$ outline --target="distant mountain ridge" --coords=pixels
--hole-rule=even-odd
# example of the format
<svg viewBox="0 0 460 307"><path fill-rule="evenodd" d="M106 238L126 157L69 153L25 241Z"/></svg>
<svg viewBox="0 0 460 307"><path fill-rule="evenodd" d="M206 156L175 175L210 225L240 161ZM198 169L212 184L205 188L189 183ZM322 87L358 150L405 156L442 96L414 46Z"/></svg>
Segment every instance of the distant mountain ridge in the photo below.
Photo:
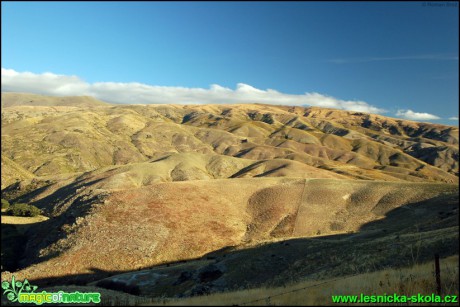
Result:
<svg viewBox="0 0 460 307"><path fill-rule="evenodd" d="M458 127L402 120L367 113L310 107L294 107L252 104L238 105L116 105L104 103L90 97L56 97L2 92L2 154L29 173L39 176L46 176L59 173L87 172L104 167L146 162L169 154L194 152L204 154L249 159L255 162L273 160L273 167L253 175L288 176L293 173L282 160L297 162L316 169L317 174L327 172L334 177L339 175L349 179L443 182L453 183L458 181ZM11 177L14 172L2 172L2 187L17 180ZM313 174L304 176L297 171L296 177L317 176ZM240 170L235 170L234 177L243 174Z"/></svg>
<svg viewBox="0 0 460 307"><path fill-rule="evenodd" d="M99 100L90 96L50 96L35 94L22 93L6 92L1 92L1 107L3 108L7 107L22 106L71 106L86 107L108 105L108 103Z"/></svg>

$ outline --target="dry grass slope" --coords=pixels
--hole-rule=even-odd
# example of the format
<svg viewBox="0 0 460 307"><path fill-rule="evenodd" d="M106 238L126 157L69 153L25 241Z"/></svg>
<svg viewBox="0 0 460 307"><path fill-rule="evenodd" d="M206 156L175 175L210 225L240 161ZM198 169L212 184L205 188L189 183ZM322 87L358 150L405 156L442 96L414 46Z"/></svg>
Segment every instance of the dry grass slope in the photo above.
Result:
<svg viewBox="0 0 460 307"><path fill-rule="evenodd" d="M2 155L36 176L44 176L59 173L86 172L113 165L124 165L149 161L173 153L200 153L208 155L222 155L259 161L266 160L288 159L347 178L374 180L458 183L458 127L413 122L362 113L316 108L291 108L262 105L218 105L196 106L160 105L111 105L99 103L88 97L46 97L38 96L33 99L26 94L2 93ZM3 182L13 182L11 175L2 173Z"/></svg>
<svg viewBox="0 0 460 307"><path fill-rule="evenodd" d="M269 305L282 306L329 306L333 304L332 295L354 295L358 296L362 293L366 295L389 295L395 294L410 296L419 294L430 295L436 292L436 285L434 277L433 263L425 263L399 269L387 269L375 272L343 277L336 279L316 281L306 281L276 288L259 288L233 292L221 293L182 299L154 299L147 303L143 302L139 305L146 306L239 306L245 305L250 306L265 306ZM459 295L459 277L458 256L453 256L445 259L441 259L442 295ZM124 300L132 305L141 300L131 299ZM389 305L387 303L374 305ZM340 304L344 305L356 305L354 304Z"/></svg>
<svg viewBox="0 0 460 307"><path fill-rule="evenodd" d="M428 209L409 210L410 204L428 202L441 197L439 210L455 212L456 202L447 197L458 194L458 186L441 184L397 183L326 179L253 178L202 180L160 183L136 188L132 187L113 189L106 195L98 194L109 188L103 186L103 179L85 178L78 186L72 186L76 194L59 203L61 189L43 199L42 208L53 204L55 218L37 225L30 236L23 264L39 263L18 272L18 276L27 276L31 279L65 275L90 273L94 267L102 271L127 271L179 260L193 259L228 246L252 246L281 239L356 233L357 238L373 235L376 230L360 231L364 225L383 218L391 211L402 208L408 219L416 219L426 214ZM404 219L393 226L381 226L388 229L408 222Z"/></svg>

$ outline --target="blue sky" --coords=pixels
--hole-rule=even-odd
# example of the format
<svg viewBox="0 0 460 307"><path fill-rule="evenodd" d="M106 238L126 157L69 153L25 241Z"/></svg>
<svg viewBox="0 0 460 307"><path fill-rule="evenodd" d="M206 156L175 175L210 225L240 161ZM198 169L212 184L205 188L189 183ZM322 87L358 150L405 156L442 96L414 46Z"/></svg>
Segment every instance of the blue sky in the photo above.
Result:
<svg viewBox="0 0 460 307"><path fill-rule="evenodd" d="M281 104L305 104L368 111L388 116L458 125L458 38L459 11L454 2L344 2L65 2L2 2L2 91L25 91L58 95L91 95L114 102L135 103L192 103L259 102Z"/></svg>

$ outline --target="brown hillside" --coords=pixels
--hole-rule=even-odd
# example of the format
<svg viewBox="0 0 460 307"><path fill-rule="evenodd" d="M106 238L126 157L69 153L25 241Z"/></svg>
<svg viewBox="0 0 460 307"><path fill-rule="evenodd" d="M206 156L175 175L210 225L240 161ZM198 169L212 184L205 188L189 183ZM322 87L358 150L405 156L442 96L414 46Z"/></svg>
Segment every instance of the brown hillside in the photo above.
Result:
<svg viewBox="0 0 460 307"><path fill-rule="evenodd" d="M327 179L249 178L245 179L223 179L162 183L136 188L109 190L97 188L98 179L88 178L81 182L56 191L36 205L47 206L54 205L55 217L39 224L31 230L23 265L39 263L16 273L32 279L62 275L89 273L93 267L101 271L126 271L179 260L196 258L225 247L242 245L253 246L262 242L297 237L309 237L356 232L365 224L382 218L390 211L396 208L430 199L445 194L458 193L458 187L453 185L437 184L398 183ZM63 194L72 190L76 191L67 198L66 203L59 202Z"/></svg>
<svg viewBox="0 0 460 307"><path fill-rule="evenodd" d="M458 128L433 124L419 123L354 112L314 108L292 108L262 105L218 105L196 106L161 105L108 105L95 108L81 108L76 104L71 106L11 106L2 109L2 154L36 176L45 176L58 173L85 172L108 166L144 162L172 153L183 153L194 152L209 155L220 155L255 160L288 159L350 178L373 180L393 180L439 182L458 182ZM1 96L6 105L15 105L9 101L11 95ZM2 174L4 182L11 182L7 174ZM87 98L81 98L83 106Z"/></svg>

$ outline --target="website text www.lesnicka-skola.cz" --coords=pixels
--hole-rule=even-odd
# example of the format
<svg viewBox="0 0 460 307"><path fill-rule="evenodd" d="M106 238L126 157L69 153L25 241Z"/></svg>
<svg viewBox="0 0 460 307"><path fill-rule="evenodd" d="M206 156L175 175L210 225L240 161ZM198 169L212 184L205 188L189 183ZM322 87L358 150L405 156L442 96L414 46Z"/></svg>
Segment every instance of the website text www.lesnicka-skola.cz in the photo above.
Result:
<svg viewBox="0 0 460 307"><path fill-rule="evenodd" d="M332 302L335 303L409 303L407 302L416 303L454 303L458 304L458 297L455 295L446 295L442 296L434 294L428 295L423 295L419 293L419 294L409 296L405 295L392 294L376 295L366 295L362 294L358 295L332 295Z"/></svg>

